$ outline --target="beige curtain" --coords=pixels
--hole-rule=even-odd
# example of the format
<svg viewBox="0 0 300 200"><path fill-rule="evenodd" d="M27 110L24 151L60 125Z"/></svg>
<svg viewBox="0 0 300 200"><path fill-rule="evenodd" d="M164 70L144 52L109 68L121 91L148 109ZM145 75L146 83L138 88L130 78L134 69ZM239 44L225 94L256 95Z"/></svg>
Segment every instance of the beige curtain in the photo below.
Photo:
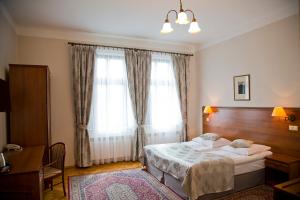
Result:
<svg viewBox="0 0 300 200"><path fill-rule="evenodd" d="M182 116L183 124L183 128L182 132L181 141L183 142L187 140L187 133L188 129L187 124L187 105L188 101L187 97L188 91L188 84L189 64L190 56L181 55L173 54L172 57L174 71L177 88L178 93L180 102L180 107Z"/></svg>
<svg viewBox="0 0 300 200"><path fill-rule="evenodd" d="M73 81L74 99L75 113L76 135L76 142L75 146L76 150L75 156L76 162L77 167L87 167L92 165L91 159L91 155L89 137L87 127L89 120L91 106L91 102L93 87L94 66L95 62L95 47L80 45L75 45L71 47L71 53L73 73Z"/></svg>
<svg viewBox="0 0 300 200"><path fill-rule="evenodd" d="M127 70L127 74L129 91L132 103L133 111L137 126L135 133L135 145L133 154L133 160L143 160L143 148L145 144L145 128L144 130L147 108L149 91L151 71L151 53L147 51L134 50L130 50L126 49L125 52L125 58Z"/></svg>

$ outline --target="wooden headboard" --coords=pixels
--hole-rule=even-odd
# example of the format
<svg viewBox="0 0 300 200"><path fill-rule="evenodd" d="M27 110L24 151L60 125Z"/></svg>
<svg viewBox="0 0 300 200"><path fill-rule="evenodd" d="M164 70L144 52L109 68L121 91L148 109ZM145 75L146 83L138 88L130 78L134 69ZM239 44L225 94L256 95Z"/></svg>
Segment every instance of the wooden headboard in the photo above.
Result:
<svg viewBox="0 0 300 200"><path fill-rule="evenodd" d="M235 139L240 138L252 140L256 143L264 144L272 147L272 151L274 152L287 154L293 156L300 157L300 130L297 132L289 132L289 125L295 125L300 126L300 108L285 108L286 114L296 114L296 121L292 122L276 117L272 117L271 115L273 108L256 108L234 107L214 107L213 109L215 112L209 115L203 113L203 132L214 132L219 134L223 137L230 139ZM209 122L206 118L209 117Z"/></svg>

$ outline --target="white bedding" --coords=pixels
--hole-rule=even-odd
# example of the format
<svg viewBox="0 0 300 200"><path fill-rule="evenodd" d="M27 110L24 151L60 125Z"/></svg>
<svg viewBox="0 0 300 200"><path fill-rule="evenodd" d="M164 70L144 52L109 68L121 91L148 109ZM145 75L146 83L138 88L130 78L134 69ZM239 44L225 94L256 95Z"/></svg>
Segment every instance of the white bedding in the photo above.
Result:
<svg viewBox="0 0 300 200"><path fill-rule="evenodd" d="M236 165L235 166L234 170L234 174L237 175L243 174L255 171L262 169L266 168L265 167L265 163L264 159L259 159L261 160L258 160L242 164Z"/></svg>
<svg viewBox="0 0 300 200"><path fill-rule="evenodd" d="M148 163L165 172L172 175L177 179L182 181L182 190L192 199L196 199L204 194L227 191L233 189L234 185L234 163L232 159L226 156L211 153L214 149L195 144L190 142L191 143L177 143L158 145L148 145L144 147L147 164Z"/></svg>
<svg viewBox="0 0 300 200"><path fill-rule="evenodd" d="M182 182L182 187L184 192L193 199L205 194L226 191L232 189L234 186L233 181L235 175L243 174L259 170L264 168L264 158L272 154L270 151L266 151L249 156L237 154L233 152L225 150L221 148L214 148L192 141L189 142L153 145L148 145L144 147L146 159L147 163L153 165L160 170L173 176Z"/></svg>
<svg viewBox="0 0 300 200"><path fill-rule="evenodd" d="M230 152L219 149L217 149L213 152L214 154L223 155L229 157L232 159L233 159L235 166L235 175L238 175L255 171L266 168L265 167L264 157L268 156L272 155L272 152L268 151L266 151L256 154L250 156L246 156L240 155Z"/></svg>
<svg viewBox="0 0 300 200"><path fill-rule="evenodd" d="M185 144L196 150L201 151L209 152L214 154L221 155L229 157L234 161L235 167L235 175L238 175L255 171L265 168L264 158L267 156L273 155L271 151L267 151L256 154L249 156L240 155L227 151L225 151L219 148L214 148L214 149L207 146L205 146L193 141L188 141L190 142L185 142ZM169 145L167 144L160 144L163 145Z"/></svg>
<svg viewBox="0 0 300 200"><path fill-rule="evenodd" d="M256 154L249 156L240 155L227 151L225 151L219 148L214 149L206 147L197 143L193 141L190 142L186 142L188 145L195 149L205 151L212 151L212 153L229 157L234 160L235 168L235 175L238 175L255 171L266 168L265 167L264 157L272 155L272 151L266 151Z"/></svg>
<svg viewBox="0 0 300 200"><path fill-rule="evenodd" d="M206 146L202 144L192 141L187 141L189 142L184 142L185 144L196 150L201 151L207 151L212 149L212 147Z"/></svg>
<svg viewBox="0 0 300 200"><path fill-rule="evenodd" d="M229 157L234 160L235 165L245 164L248 163L259 160L263 159L267 156L273 155L272 154L272 152L268 151L266 151L249 156L240 155L230 152L219 149L212 149L212 153L219 155L223 155Z"/></svg>

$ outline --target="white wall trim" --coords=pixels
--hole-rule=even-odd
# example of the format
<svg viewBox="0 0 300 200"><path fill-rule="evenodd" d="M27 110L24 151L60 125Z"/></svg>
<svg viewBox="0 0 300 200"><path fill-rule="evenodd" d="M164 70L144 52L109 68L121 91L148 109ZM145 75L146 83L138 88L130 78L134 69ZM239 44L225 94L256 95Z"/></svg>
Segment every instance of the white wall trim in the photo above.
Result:
<svg viewBox="0 0 300 200"><path fill-rule="evenodd" d="M198 47L195 51L200 51L207 48L218 44L231 39L245 34L268 25L286 18L297 14L298 12L298 8L293 5L295 4L290 4L290 6L284 7L281 9L276 11L271 14L264 16L259 19L254 20L237 28L233 29L232 30L229 34L227 34L219 39L206 43L198 45ZM242 30L240 31L235 31L237 30Z"/></svg>
<svg viewBox="0 0 300 200"><path fill-rule="evenodd" d="M147 39L129 37L114 35L108 35L96 33L92 33L76 31L65 30L51 29L28 27L17 26L17 35L20 36L36 37L53 39L57 39L66 40L72 42L81 42L86 43L107 45L127 47L138 48L145 48L154 50L158 50L173 51L181 53L193 53L196 48L196 45L166 41Z"/></svg>
<svg viewBox="0 0 300 200"><path fill-rule="evenodd" d="M9 24L16 34L17 30L16 25L13 19L2 2L0 2L0 10L3 15L6 19Z"/></svg>

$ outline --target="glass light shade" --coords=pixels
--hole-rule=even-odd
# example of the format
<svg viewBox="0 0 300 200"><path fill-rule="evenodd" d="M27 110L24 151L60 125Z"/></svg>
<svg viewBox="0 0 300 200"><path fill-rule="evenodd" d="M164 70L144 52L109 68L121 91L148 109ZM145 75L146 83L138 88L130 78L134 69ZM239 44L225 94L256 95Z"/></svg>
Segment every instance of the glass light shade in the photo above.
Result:
<svg viewBox="0 0 300 200"><path fill-rule="evenodd" d="M176 23L181 24L188 24L189 22L187 15L185 12L180 12L178 15L178 20L177 18Z"/></svg>
<svg viewBox="0 0 300 200"><path fill-rule="evenodd" d="M205 106L203 113L205 114L209 114L214 112L213 111L211 107L212 106Z"/></svg>
<svg viewBox="0 0 300 200"><path fill-rule="evenodd" d="M190 32L188 33L192 33L192 34L200 32L201 30L199 26L197 21L193 21L190 25L190 27L188 31Z"/></svg>
<svg viewBox="0 0 300 200"><path fill-rule="evenodd" d="M272 117L286 117L287 115L283 107L274 107L272 114Z"/></svg>
<svg viewBox="0 0 300 200"><path fill-rule="evenodd" d="M170 22L165 22L163 25L163 27L161 31L161 33L166 34L171 32L175 29L173 29Z"/></svg>

